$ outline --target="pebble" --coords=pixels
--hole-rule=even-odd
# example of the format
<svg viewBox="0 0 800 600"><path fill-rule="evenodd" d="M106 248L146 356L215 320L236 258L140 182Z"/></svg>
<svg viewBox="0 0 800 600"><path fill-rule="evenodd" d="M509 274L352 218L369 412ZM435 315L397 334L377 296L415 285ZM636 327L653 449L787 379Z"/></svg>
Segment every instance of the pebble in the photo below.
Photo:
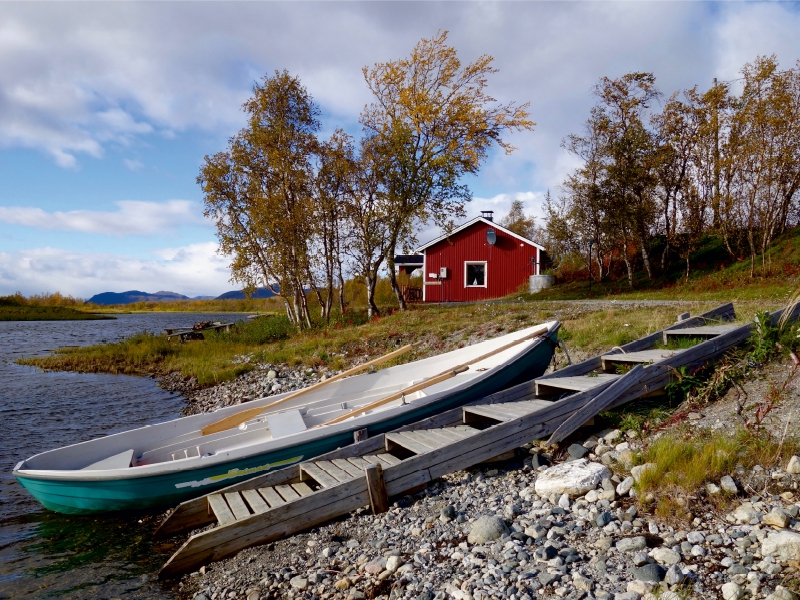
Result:
<svg viewBox="0 0 800 600"><path fill-rule="evenodd" d="M786 528L790 524L792 517L787 511L779 507L774 507L770 512L763 516L762 522L768 525L779 528Z"/></svg>
<svg viewBox="0 0 800 600"><path fill-rule="evenodd" d="M485 542L495 540L510 532L504 521L498 517L489 515L484 515L477 519L470 530L467 541L471 544L479 544Z"/></svg>
<svg viewBox="0 0 800 600"><path fill-rule="evenodd" d="M616 549L621 552L635 552L646 548L646 539L642 536L637 536L635 537L619 539L616 543Z"/></svg>
<svg viewBox="0 0 800 600"><path fill-rule="evenodd" d="M659 583L665 578L666 571L662 566L652 563L638 567L631 568L632 575L638 580Z"/></svg>
<svg viewBox="0 0 800 600"><path fill-rule="evenodd" d="M720 479L720 486L722 490L728 493L733 494L737 494L739 490L734 481L728 474Z"/></svg>

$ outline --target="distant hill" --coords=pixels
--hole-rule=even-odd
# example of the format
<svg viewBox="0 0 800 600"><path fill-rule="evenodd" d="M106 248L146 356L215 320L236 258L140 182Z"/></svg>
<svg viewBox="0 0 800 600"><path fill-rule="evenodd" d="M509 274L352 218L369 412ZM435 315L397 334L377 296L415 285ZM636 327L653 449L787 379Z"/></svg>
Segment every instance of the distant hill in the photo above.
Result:
<svg viewBox="0 0 800 600"><path fill-rule="evenodd" d="M245 299L246 297L245 292L240 290L238 291L232 291L223 294L214 299L220 300L233 299ZM250 298L256 299L269 298L274 297L275 294L268 288L258 288Z"/></svg>
<svg viewBox="0 0 800 600"><path fill-rule="evenodd" d="M149 293L136 290L131 290L122 293L108 292L97 294L88 300L88 302L100 305L105 305L128 304L139 302L166 302L183 300L206 299L212 298L207 296L202 296L195 298L191 298L187 296L173 292L167 291L160 291L153 293Z"/></svg>

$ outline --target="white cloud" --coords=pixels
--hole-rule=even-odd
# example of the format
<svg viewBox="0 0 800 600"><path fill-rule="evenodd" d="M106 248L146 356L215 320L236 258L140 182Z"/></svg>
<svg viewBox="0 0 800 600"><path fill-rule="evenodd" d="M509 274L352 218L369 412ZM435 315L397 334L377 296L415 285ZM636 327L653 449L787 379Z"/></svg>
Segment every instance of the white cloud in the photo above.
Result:
<svg viewBox="0 0 800 600"><path fill-rule="evenodd" d="M135 289L151 292L159 290L172 291L190 296L217 295L231 289L229 260L216 254L216 243L209 242L156 251L153 259L145 259L115 254L92 254L47 247L10 253L0 253L0 289L4 294L19 291L27 295L44 292L59 292L86 299L97 293L108 291L118 292Z"/></svg>
<svg viewBox="0 0 800 600"><path fill-rule="evenodd" d="M0 207L0 222L48 230L67 231L100 234L119 237L133 235L150 235L174 229L186 225L209 225L204 219L198 203L186 200L169 200L163 203L127 200L115 202L119 209L113 212L85 210L47 212L39 208L29 207Z"/></svg>
<svg viewBox="0 0 800 600"><path fill-rule="evenodd" d="M665 94L697 84L709 86L712 77L735 78L742 64L760 54L776 52L787 67L800 55L800 14L791 3L606 2L244 3L100 3L70 4L4 4L0 22L0 146L34 148L49 154L62 167L77 167L82 156L103 157L106 148L133 145L145 135L157 140L187 131L203 131L226 137L244 124L240 103L250 94L253 81L283 67L299 77L326 112L326 131L342 124L356 134L358 113L371 98L361 75L362 66L406 56L416 41L441 29L450 29L450 40L465 63L485 53L493 55L499 73L490 77L490 93L501 101L531 101L530 115L538 124L534 133L514 135L509 140L520 149L510 156L494 154L480 174L480 187L485 195L508 189L554 189L575 162L558 145L567 134L579 131L593 101L590 90L601 75L614 77L633 70L654 71Z"/></svg>
<svg viewBox="0 0 800 600"><path fill-rule="evenodd" d="M137 171L143 168L144 164L140 161L133 159L129 159L125 158L122 162L125 167L131 171Z"/></svg>

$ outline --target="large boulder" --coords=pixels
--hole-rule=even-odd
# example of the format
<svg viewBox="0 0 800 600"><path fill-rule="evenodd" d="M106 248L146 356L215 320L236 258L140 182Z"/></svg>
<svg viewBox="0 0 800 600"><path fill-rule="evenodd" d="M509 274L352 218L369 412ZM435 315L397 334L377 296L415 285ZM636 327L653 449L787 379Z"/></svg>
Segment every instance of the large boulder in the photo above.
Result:
<svg viewBox="0 0 800 600"><path fill-rule="evenodd" d="M800 534L786 530L782 530L770 534L763 540L762 545L761 552L763 556L772 556L781 561L793 561L800 560Z"/></svg>
<svg viewBox="0 0 800 600"><path fill-rule="evenodd" d="M468 536L468 542L471 544L477 544L498 539L503 535L509 533L509 529L501 518L487 515L479 517L473 524L470 532Z"/></svg>
<svg viewBox="0 0 800 600"><path fill-rule="evenodd" d="M591 490L595 489L602 479L612 476L609 470L605 465L580 459L551 467L543 471L538 477L535 483L535 490L538 495L546 497L555 494L559 495L566 494L572 497L582 496Z"/></svg>

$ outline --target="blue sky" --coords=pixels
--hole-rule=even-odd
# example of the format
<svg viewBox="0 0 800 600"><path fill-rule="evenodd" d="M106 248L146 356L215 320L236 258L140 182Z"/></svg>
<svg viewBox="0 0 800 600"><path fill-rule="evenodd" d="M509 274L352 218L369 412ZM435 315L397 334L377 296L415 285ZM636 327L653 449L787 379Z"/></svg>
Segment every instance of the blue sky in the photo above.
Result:
<svg viewBox="0 0 800 600"><path fill-rule="evenodd" d="M511 136L517 151L509 157L495 152L471 185L476 200L469 207L470 216L491 208L501 217L514 197L522 198L531 212L538 213L544 191L556 188L576 162L559 147L566 134L579 131L592 103L590 88L603 75L614 77L633 70L654 71L663 93L735 77L743 64L761 54L776 54L784 67L792 67L800 56L800 12L796 3L594 2L380 2L2 3L0 26L0 294L56 292L88 297L101 291L169 290L190 295L215 295L231 289L226 258L217 255L213 226L202 218L202 198L195 181L203 156L220 150L244 122L240 107L257 78L284 67L299 76L321 107L326 132L340 126L356 135L358 114L370 98L361 76L362 66L405 56L417 41L445 28L464 62L491 53L499 72L490 81L490 90L500 101L530 101L535 132ZM428 228L417 235L422 242L439 232Z"/></svg>

